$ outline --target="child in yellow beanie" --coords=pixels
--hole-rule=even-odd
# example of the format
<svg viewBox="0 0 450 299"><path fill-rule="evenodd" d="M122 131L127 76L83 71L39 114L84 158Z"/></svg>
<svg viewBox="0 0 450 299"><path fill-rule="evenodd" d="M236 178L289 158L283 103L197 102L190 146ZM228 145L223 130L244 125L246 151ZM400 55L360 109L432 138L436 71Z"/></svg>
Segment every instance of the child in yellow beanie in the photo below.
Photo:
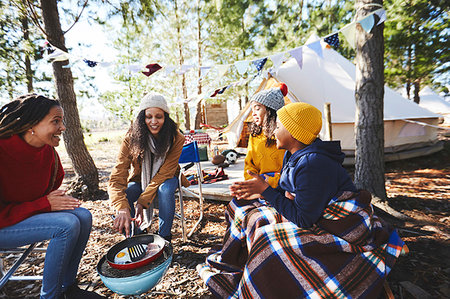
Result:
<svg viewBox="0 0 450 299"><path fill-rule="evenodd" d="M285 106L277 111L277 128L275 132L277 148L286 150L278 188L273 188L259 175L252 173L252 179L234 183L230 188L234 198L228 205L225 215L227 226L221 249L209 255L205 263L197 266L197 271L213 294L219 298L378 298L384 282L400 253L404 244L395 231L384 225L374 213L369 192L356 189L342 164L344 157L338 141L322 141L318 137L322 124L321 111L306 103L293 103ZM254 194L261 194L264 199L252 199Z"/></svg>
<svg viewBox="0 0 450 299"><path fill-rule="evenodd" d="M285 217L300 227L309 228L319 219L328 203L334 197L338 197L345 191L357 192L357 191L349 175L342 165L345 156L342 152L338 141L322 141L318 136L322 126L322 113L312 105L300 102L288 104L277 111L278 118L275 133L277 141L277 148L286 150L278 188L273 188L255 174L249 174L256 179L235 183L230 187L232 195L239 199L252 199L251 195L256 193L262 195L266 201Z"/></svg>

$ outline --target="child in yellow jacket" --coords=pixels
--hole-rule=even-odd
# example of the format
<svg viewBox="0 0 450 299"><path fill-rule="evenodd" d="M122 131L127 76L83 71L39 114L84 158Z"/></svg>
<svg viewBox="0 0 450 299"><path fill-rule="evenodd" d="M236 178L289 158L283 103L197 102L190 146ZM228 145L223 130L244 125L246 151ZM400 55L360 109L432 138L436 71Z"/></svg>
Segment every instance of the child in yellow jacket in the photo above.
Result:
<svg viewBox="0 0 450 299"><path fill-rule="evenodd" d="M253 121L250 125L250 133L244 167L244 179L253 179L247 172L247 170L260 175L274 188L278 185L285 150L277 149L274 133L276 126L276 111L284 106L284 97L287 93L287 86L283 83L278 87L269 89L258 92L252 97L251 102L252 115Z"/></svg>

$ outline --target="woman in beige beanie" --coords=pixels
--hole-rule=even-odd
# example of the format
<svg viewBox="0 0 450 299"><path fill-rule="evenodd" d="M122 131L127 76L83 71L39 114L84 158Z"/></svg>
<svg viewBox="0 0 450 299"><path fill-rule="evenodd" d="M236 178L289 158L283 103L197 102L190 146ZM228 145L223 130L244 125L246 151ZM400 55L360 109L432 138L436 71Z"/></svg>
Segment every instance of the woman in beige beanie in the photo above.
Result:
<svg viewBox="0 0 450 299"><path fill-rule="evenodd" d="M122 143L116 165L112 171L108 188L111 204L116 211L114 226L120 232L124 231L128 237L131 232L131 221L135 217L136 223L143 230L151 223L144 217L143 208L149 208L152 212L153 202L157 197L159 208L159 235L170 241L172 236L171 231L175 210L175 191L178 186L178 176L180 168L178 163L185 139L175 123L169 116L169 109L165 98L157 93L151 92L144 96L140 104L138 116L128 131Z"/></svg>

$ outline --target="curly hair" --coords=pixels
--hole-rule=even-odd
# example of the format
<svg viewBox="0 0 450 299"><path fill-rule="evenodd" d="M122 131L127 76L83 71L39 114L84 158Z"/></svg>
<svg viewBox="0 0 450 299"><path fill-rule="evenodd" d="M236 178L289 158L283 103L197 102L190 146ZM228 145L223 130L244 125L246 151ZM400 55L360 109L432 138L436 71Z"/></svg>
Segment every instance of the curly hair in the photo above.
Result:
<svg viewBox="0 0 450 299"><path fill-rule="evenodd" d="M256 124L257 123L253 122L249 124L249 128L250 134L254 137L262 133L266 136L266 147L270 147L270 146L275 144L276 142L275 136L274 132L276 128L276 123L277 115L275 110L271 108L266 106L266 113L264 118L263 123L261 126Z"/></svg>
<svg viewBox="0 0 450 299"><path fill-rule="evenodd" d="M145 122L145 110L142 110L138 115L133 123L128 130L127 134L130 138L130 153L133 159L138 159L136 160L142 161L144 151L150 150L148 143L148 136L151 134ZM176 135L177 129L176 123L172 120L167 112L164 112L164 116L165 118L157 139L155 138L156 145L157 155L161 155L165 153L167 149L172 146Z"/></svg>
<svg viewBox="0 0 450 299"><path fill-rule="evenodd" d="M41 121L49 112L52 107L57 106L62 106L58 100L50 99L44 96L35 94L27 94L18 97L14 100L3 106L0 110L0 138L4 139L17 134L22 135L29 129Z"/></svg>

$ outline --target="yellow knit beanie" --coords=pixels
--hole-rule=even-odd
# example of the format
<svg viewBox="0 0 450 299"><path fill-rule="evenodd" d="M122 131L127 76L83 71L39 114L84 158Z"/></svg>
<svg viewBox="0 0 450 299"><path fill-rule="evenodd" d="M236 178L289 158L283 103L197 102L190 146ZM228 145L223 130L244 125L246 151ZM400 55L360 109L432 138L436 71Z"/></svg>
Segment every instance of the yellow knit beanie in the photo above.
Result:
<svg viewBox="0 0 450 299"><path fill-rule="evenodd" d="M301 102L291 103L283 107L277 111L278 118L283 125L292 136L297 140L307 145L311 144L317 137L322 127L322 113L316 108L309 104Z"/></svg>

